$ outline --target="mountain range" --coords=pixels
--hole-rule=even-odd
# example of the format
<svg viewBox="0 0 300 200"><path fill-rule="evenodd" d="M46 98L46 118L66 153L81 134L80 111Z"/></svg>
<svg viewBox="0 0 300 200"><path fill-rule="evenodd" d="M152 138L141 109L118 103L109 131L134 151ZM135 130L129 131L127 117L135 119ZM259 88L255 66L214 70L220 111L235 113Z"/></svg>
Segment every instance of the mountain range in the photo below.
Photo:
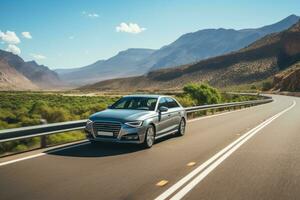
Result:
<svg viewBox="0 0 300 200"><path fill-rule="evenodd" d="M207 82L215 86L223 87L242 84L247 84L273 77L277 75L278 85L291 82L295 78L299 77L299 67L296 63L300 61L300 21L288 29L282 32L269 34L246 47L238 51L207 59L191 64L181 66L174 68L169 68L150 71L147 75L102 81L94 84L82 87L81 90L126 90L124 91L147 89L155 90L160 89L179 89L185 84L191 82ZM297 86L292 86L296 88Z"/></svg>
<svg viewBox="0 0 300 200"><path fill-rule="evenodd" d="M155 50L147 49L136 49L132 48L124 51L119 52L116 56L111 57L110 59L104 60L100 60L90 65L83 67L79 68L67 69L61 69L55 70L60 76L63 80L72 85L81 85L99 81L99 80L116 78L117 77L122 77L136 75L141 75L147 72L147 68L144 67L141 61L152 54Z"/></svg>
<svg viewBox="0 0 300 200"><path fill-rule="evenodd" d="M110 89L116 89L115 86L120 88L141 88L145 83L145 88L159 87L158 82L168 87L173 87L177 82L175 81L181 81L178 86L190 79L191 81L205 80L217 85L239 83L265 78L273 74L278 68L269 66L281 66L291 64L285 62L285 54L277 55L274 49L265 49L269 52L260 49L261 42L266 45L266 40L274 41L270 36L277 35L277 33L290 27L298 21L299 17L295 15L291 15L286 18L274 24L254 29L244 29L240 30L228 29L207 29L183 35L172 43L157 50L134 48L119 52L117 55L105 60L100 60L90 65L79 68L51 70L48 67L38 64L34 61L25 62L21 57L5 51L0 50L0 90L24 90L51 89L74 88L88 84L97 83L83 88L102 88L109 89L108 86L113 87ZM248 58L249 51L254 52L250 55L256 55L259 51L262 55L269 54L273 56L256 60L256 64L253 66L253 59ZM237 65L244 65L248 67L235 66L235 70L228 72L226 78L223 70L227 67L229 70L234 62ZM98 81L119 78L128 77L130 78L113 80L113 84L109 81L98 83ZM221 74L216 77L216 72L220 69ZM244 56L248 59L242 61L240 56ZM193 74L189 73L194 69L198 69ZM130 80L138 81L136 84ZM119 84L124 81L124 85ZM203 66L199 68L194 66ZM253 73L249 73L252 69ZM290 77L286 75L282 77ZM141 86L140 82L144 82ZM251 63L249 66L247 62Z"/></svg>
<svg viewBox="0 0 300 200"><path fill-rule="evenodd" d="M245 47L257 40L269 34L279 32L285 30L297 22L300 18L295 15L291 15L286 18L274 24L258 28L244 29L239 30L219 28L220 29L206 29L191 33L184 34L172 43L157 50L145 49L130 49L121 52L115 56L107 60L101 60L91 65L84 67L75 69L63 70L56 70L62 79L73 85L82 85L108 79L124 77L141 75L158 69L169 68L191 63L232 52Z"/></svg>
<svg viewBox="0 0 300 200"><path fill-rule="evenodd" d="M26 90L49 89L56 89L62 87L64 84L60 79L57 73L51 70L47 66L39 65L34 61L25 62L22 58L18 56L6 51L0 50L0 90Z"/></svg>

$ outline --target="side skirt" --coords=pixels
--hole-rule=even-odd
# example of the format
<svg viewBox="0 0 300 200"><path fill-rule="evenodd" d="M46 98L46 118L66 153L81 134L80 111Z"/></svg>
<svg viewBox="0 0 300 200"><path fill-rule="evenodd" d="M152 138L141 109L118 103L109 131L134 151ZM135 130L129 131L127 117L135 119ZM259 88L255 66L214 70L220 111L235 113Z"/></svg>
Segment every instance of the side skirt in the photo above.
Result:
<svg viewBox="0 0 300 200"><path fill-rule="evenodd" d="M155 139L158 139L164 137L168 135L170 135L177 132L179 130L174 130L169 132L168 132L161 135L155 137Z"/></svg>

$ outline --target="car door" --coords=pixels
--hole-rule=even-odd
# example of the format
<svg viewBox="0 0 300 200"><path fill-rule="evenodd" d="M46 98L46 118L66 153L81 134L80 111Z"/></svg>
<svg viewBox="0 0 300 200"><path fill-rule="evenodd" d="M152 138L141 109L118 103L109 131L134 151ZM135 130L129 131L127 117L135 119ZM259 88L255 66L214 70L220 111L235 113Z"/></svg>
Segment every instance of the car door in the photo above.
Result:
<svg viewBox="0 0 300 200"><path fill-rule="evenodd" d="M158 121L156 125L156 134L157 136L161 135L170 131L170 127L172 124L170 116L169 110L165 112L159 112L159 109L161 106L168 107L168 105L167 101L165 97L161 97L163 98L160 98L158 106Z"/></svg>
<svg viewBox="0 0 300 200"><path fill-rule="evenodd" d="M178 129L181 118L181 108L177 102L172 98L170 97L168 97L166 98L169 110L168 109L169 113L170 121L170 125L169 125L172 130L176 130Z"/></svg>

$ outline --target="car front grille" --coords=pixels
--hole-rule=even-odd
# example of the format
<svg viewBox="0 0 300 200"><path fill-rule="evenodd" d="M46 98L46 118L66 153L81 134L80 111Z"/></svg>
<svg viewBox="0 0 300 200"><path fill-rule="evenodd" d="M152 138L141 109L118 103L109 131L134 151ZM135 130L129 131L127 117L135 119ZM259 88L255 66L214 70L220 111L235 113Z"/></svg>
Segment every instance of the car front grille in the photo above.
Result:
<svg viewBox="0 0 300 200"><path fill-rule="evenodd" d="M93 127L94 131L96 137L111 137L109 136L98 136L98 131L108 132L112 132L114 138L118 137L118 135L120 131L121 127L121 123L117 122L113 122L97 121L93 123Z"/></svg>

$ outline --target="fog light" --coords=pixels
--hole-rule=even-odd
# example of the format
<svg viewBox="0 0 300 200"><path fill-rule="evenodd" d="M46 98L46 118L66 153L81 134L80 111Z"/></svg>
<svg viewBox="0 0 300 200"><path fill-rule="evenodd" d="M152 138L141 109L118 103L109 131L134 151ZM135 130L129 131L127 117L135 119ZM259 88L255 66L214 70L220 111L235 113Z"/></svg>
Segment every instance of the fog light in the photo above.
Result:
<svg viewBox="0 0 300 200"><path fill-rule="evenodd" d="M125 136L126 139L131 140L137 140L138 138L138 136L136 135L129 135Z"/></svg>

